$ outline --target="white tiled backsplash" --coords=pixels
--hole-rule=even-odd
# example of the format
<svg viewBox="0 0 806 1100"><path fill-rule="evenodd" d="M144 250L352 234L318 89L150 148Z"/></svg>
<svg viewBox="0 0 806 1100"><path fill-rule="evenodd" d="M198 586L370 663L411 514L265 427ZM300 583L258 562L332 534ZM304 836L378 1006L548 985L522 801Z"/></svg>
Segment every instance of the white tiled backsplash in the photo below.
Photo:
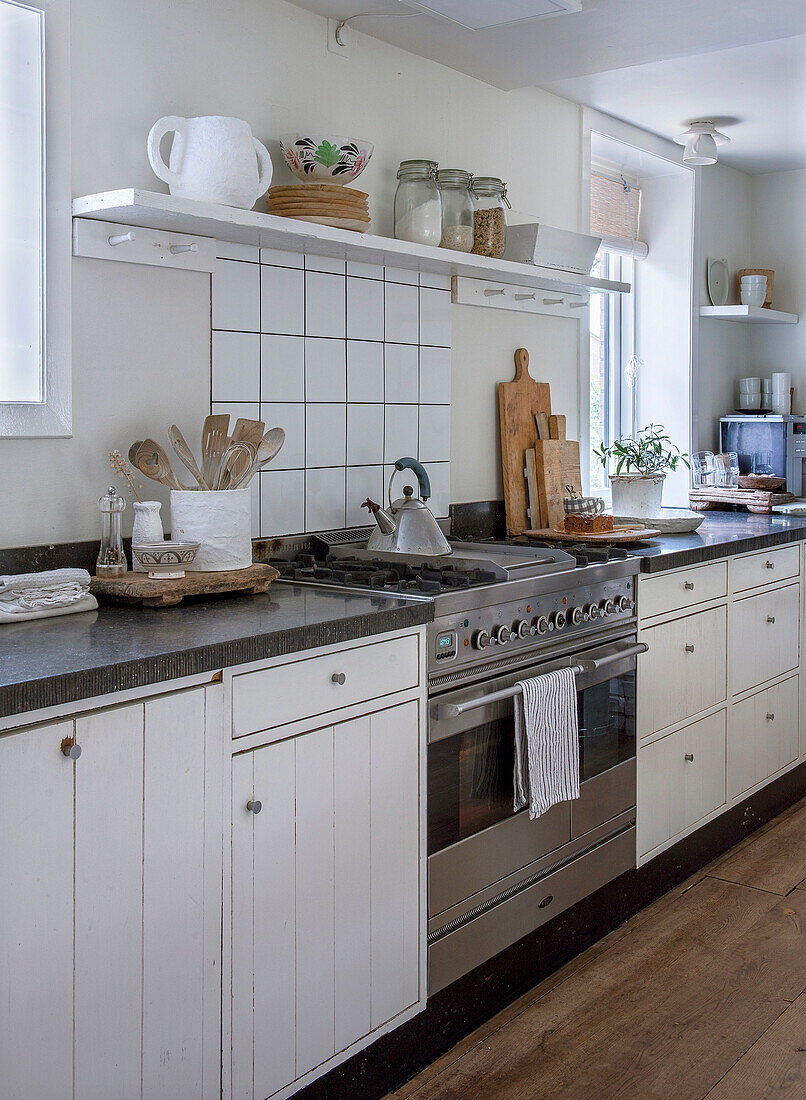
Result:
<svg viewBox="0 0 806 1100"><path fill-rule="evenodd" d="M413 455L426 464L432 486L431 508L439 518L448 515L450 476L451 321L449 279L409 271L245 246L221 245L212 288L212 411L263 419L267 426L283 426L287 441L278 456L253 484L253 534L264 537L368 524L368 512L359 506L368 497L383 503L394 459Z"/></svg>

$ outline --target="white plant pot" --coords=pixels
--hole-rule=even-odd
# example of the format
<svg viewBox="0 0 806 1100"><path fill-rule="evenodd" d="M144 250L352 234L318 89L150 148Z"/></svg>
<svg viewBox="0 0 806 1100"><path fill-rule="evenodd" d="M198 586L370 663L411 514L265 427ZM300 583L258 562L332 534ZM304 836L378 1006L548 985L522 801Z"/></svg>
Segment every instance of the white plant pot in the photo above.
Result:
<svg viewBox="0 0 806 1100"><path fill-rule="evenodd" d="M662 497L665 474L648 475L634 474L609 475L611 485L613 514L617 516L625 516L651 520L661 515Z"/></svg>
<svg viewBox="0 0 806 1100"><path fill-rule="evenodd" d="M251 518L251 488L222 491L171 491L171 530L173 539L197 541L201 544L192 566L187 567L187 571L220 571L242 569L252 566Z"/></svg>
<svg viewBox="0 0 806 1100"><path fill-rule="evenodd" d="M164 541L164 534L160 516L161 502L157 501L133 501L134 517L132 536L132 544L137 545L147 543L156 543ZM132 566L134 572L146 572L132 553Z"/></svg>

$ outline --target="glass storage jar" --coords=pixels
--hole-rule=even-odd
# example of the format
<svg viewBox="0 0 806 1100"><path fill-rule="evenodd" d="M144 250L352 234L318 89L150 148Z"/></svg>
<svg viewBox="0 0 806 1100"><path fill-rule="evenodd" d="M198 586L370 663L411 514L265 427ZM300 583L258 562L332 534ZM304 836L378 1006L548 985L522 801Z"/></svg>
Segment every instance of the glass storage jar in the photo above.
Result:
<svg viewBox="0 0 806 1100"><path fill-rule="evenodd" d="M504 254L506 241L506 225L505 208L510 206L507 197L506 184L500 179L493 177L474 177L472 183L472 192L474 201L473 240L472 253L500 259Z"/></svg>
<svg viewBox="0 0 806 1100"><path fill-rule="evenodd" d="M471 190L472 176L469 172L458 169L441 169L436 176L442 200L442 230L440 247L465 252L471 252L473 248L473 226L474 208Z"/></svg>
<svg viewBox="0 0 806 1100"><path fill-rule="evenodd" d="M394 201L395 238L413 243L438 246L441 240L442 228L442 207L439 189L436 182L438 163L430 160L408 160L400 163L397 174L398 184Z"/></svg>

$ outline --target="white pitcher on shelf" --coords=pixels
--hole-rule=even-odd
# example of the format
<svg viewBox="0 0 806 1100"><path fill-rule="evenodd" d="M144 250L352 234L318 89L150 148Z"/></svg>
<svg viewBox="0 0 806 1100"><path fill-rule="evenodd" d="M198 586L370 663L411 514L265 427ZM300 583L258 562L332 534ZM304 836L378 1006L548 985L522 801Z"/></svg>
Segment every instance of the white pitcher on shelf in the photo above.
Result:
<svg viewBox="0 0 806 1100"><path fill-rule="evenodd" d="M178 197L250 209L269 186L273 175L273 163L265 146L253 136L248 122L235 118L218 116L188 118L167 115L156 122L149 133L147 145L149 160L156 175L169 185L170 193ZM174 136L167 166L159 149L162 138L172 131Z"/></svg>

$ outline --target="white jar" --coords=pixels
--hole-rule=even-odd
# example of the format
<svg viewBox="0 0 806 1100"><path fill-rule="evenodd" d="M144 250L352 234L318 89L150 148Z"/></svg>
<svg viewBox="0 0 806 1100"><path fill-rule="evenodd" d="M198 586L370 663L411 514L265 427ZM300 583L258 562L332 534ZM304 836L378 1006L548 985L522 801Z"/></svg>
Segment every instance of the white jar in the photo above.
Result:
<svg viewBox="0 0 806 1100"><path fill-rule="evenodd" d="M187 571L223 571L247 568L252 565L251 520L251 487L235 490L213 491L189 490L171 491L172 538L179 541L197 541L201 544L195 559Z"/></svg>
<svg viewBox="0 0 806 1100"><path fill-rule="evenodd" d="M161 502L157 501L133 501L134 517L132 535L132 544L137 545L153 543L158 543L164 541L164 534L160 516ZM146 572L132 553L132 563L133 571Z"/></svg>

